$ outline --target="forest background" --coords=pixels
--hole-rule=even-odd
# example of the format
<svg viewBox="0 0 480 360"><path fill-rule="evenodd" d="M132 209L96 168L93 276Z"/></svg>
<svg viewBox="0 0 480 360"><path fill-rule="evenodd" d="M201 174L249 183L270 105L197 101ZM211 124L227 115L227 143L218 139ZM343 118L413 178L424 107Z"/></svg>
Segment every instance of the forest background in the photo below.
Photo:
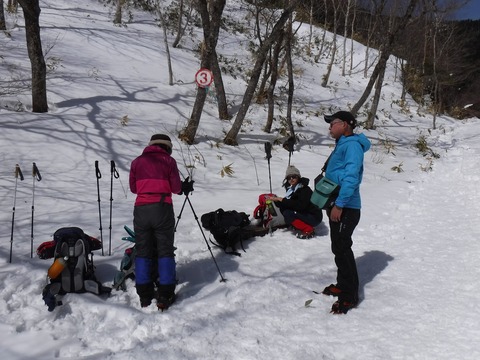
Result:
<svg viewBox="0 0 480 360"><path fill-rule="evenodd" d="M371 68L370 80L358 100L349 110L355 115L362 113L367 117L364 126L368 130L374 128L387 60L394 54L398 62L398 75L404 85L399 102L404 103L407 92L434 115L432 127L436 129L436 115L444 113L459 119L480 114L480 102L477 95L480 91L480 48L476 46L480 37L480 20L455 20L455 15L470 0L378 0L374 1L352 0L337 1L331 0L316 1L284 0L245 0L251 4L255 27L252 31L251 48L255 61L253 68L246 71L235 69L235 59L228 61L216 52L220 28L243 32L242 25L222 18L227 0L176 0L172 1L146 0L104 0L103 3L116 6L113 22L121 27L128 23L132 8L140 8L156 15L164 32L165 44L168 53L167 33L176 34L172 47L179 47L194 25L203 27L204 40L198 49L202 68L211 69L214 76L219 118L225 120L235 115L235 120L222 141L228 145L237 145L237 137L251 102L268 102L269 112L265 132L270 132L274 114L275 89L279 73L286 72L289 80L285 93L287 100L286 133L295 139L295 130L291 118L291 106L295 87L291 52L304 51L308 57L314 52L314 61L318 62L321 57L331 59L323 77L322 86L328 86L332 65L337 61L342 61L342 76L352 74L353 58L347 59L347 48L353 46L353 40L358 41L366 46L366 59L371 48L379 49L378 60L365 63L363 70L365 78ZM39 18L41 11L39 1L8 0L7 11L15 14L21 4L25 16L28 48L32 69L32 111L48 112L46 82L47 72L56 66L45 62L41 41ZM229 108L222 77L225 72L246 78L248 85L238 111ZM199 86L189 122L178 137L189 145L194 143L208 89ZM323 26L323 38L311 37L304 49L295 48L295 30L292 25L294 21ZM26 78L16 82L9 79L1 95L11 95L25 90ZM6 30L3 0L0 0L0 29ZM326 30L334 33L331 44L325 41ZM170 56L168 56L171 86L173 79ZM337 42L337 33L343 36L342 43Z"/></svg>

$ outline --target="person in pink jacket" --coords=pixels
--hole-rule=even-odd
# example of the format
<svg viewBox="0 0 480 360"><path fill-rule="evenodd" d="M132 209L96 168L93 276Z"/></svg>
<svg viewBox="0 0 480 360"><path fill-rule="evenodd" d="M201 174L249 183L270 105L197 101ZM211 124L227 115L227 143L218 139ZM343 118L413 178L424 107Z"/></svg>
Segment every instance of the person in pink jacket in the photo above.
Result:
<svg viewBox="0 0 480 360"><path fill-rule="evenodd" d="M142 307L148 307L156 297L158 308L163 311L169 307L175 300L176 272L174 237L175 220L171 194L182 194L182 184L175 159L171 156L172 150L171 139L165 134L156 134L151 137L148 146L144 149L142 154L132 161L129 178L129 183L132 193L137 194L134 209L134 223L136 256L135 261L135 273L136 289Z"/></svg>

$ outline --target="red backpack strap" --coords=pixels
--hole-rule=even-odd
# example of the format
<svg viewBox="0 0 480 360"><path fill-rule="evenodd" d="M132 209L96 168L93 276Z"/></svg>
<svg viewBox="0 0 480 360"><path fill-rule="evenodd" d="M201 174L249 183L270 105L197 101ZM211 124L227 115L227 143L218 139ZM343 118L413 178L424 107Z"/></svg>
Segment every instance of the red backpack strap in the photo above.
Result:
<svg viewBox="0 0 480 360"><path fill-rule="evenodd" d="M37 248L36 252L39 258L42 259L49 259L54 257L54 254L56 243L53 239L52 241L48 241L44 242Z"/></svg>
<svg viewBox="0 0 480 360"><path fill-rule="evenodd" d="M254 210L253 215L255 219L260 219L262 218L265 211L265 205L258 205Z"/></svg>

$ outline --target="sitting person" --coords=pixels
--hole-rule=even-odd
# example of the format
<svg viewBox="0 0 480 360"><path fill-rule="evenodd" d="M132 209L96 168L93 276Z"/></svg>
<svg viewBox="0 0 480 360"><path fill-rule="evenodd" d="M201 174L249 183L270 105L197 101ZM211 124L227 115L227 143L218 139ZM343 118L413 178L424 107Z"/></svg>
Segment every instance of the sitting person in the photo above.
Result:
<svg viewBox="0 0 480 360"><path fill-rule="evenodd" d="M283 184L286 190L286 197L275 197L271 198L279 208L285 219L286 224L293 227L296 231L297 237L305 239L315 236L314 227L320 224L323 218L322 210L309 201L313 191L308 187L309 179L301 177L300 171L294 165L288 165L286 172L285 179Z"/></svg>

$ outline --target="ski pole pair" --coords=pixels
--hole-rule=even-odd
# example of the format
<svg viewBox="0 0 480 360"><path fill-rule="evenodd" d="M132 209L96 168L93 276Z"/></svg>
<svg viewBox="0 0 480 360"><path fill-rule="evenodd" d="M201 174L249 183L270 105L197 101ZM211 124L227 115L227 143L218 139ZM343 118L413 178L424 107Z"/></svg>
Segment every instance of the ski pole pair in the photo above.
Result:
<svg viewBox="0 0 480 360"><path fill-rule="evenodd" d="M271 168L270 170L270 160L272 157L271 152L272 148L272 144L270 142L266 142L264 145L266 156L267 162L268 160L269 179L270 189L270 193L272 193ZM283 148L289 152L289 159L288 164L290 167L291 156L294 150L295 141L295 137L294 136L290 136L283 144Z"/></svg>
<svg viewBox="0 0 480 360"><path fill-rule="evenodd" d="M10 247L9 262L12 263L13 245L13 240L15 220L16 203L16 199L18 183L18 177L22 182L24 179L24 177L20 167L17 163L14 171L15 177L14 202L13 204L12 213L11 232ZM31 221L31 258L33 258L33 251L34 229L34 210L35 188L35 181L41 181L42 179L40 172L35 162L33 162L32 169L33 184L32 191Z"/></svg>
<svg viewBox="0 0 480 360"><path fill-rule="evenodd" d="M115 161L111 159L110 164L111 181L110 184L110 201L109 234L109 250L108 255L111 255L111 250L112 216L113 190L113 178L119 179L119 174L116 168ZM102 175L98 165L99 165L98 159L95 163L95 168L97 184L97 189L98 199L97 197L99 212L99 221L100 225L99 229L100 233L100 238L102 246L102 256L104 256L103 237L103 233L101 211L101 206L100 189L99 180L101 179Z"/></svg>

